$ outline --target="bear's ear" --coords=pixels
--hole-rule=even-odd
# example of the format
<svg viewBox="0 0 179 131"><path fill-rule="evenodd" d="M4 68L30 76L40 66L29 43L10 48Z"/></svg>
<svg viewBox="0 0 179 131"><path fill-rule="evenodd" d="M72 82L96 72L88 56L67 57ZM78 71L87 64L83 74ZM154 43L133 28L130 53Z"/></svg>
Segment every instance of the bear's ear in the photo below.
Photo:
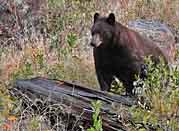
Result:
<svg viewBox="0 0 179 131"><path fill-rule="evenodd" d="M110 13L107 19L107 22L112 25L116 24L115 23L115 17L114 13Z"/></svg>
<svg viewBox="0 0 179 131"><path fill-rule="evenodd" d="M100 16L99 13L95 13L94 16L94 24L99 17Z"/></svg>

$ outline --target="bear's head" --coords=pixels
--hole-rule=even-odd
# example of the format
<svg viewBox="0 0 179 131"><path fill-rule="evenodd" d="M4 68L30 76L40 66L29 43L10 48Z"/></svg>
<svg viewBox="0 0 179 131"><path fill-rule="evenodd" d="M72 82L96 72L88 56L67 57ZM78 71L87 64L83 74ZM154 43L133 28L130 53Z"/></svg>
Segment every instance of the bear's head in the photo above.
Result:
<svg viewBox="0 0 179 131"><path fill-rule="evenodd" d="M115 27L114 29L116 21L115 20L115 15L112 13L110 13L108 17L102 17L98 14L100 13L95 13L94 16L94 21L93 25L91 29L91 36L92 34L91 44L93 47L106 46L107 46L111 43L113 43L113 41L115 33Z"/></svg>

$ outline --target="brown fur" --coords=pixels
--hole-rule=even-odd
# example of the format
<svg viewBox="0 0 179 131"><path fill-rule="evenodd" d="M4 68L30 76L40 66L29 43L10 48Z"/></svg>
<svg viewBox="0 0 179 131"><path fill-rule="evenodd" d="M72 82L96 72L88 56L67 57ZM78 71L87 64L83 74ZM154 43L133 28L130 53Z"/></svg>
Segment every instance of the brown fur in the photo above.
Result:
<svg viewBox="0 0 179 131"><path fill-rule="evenodd" d="M148 39L143 37L135 31L130 29L115 21L115 17L112 13L107 17L100 17L99 14L95 14L94 19L94 24L91 30L92 34L92 39L91 43L94 47L94 54L95 66L97 75L101 90L105 90L110 91L111 82L115 79L112 78L116 77L123 82L123 84L126 88L126 93L132 94L133 86L133 81L135 81L135 75L139 75L141 71L141 65L144 64L144 58L148 56L152 56L152 60L156 63L160 62L159 61L159 56L163 57L166 64L168 64L173 61L172 56L175 56L171 53L168 53L175 47L171 46L167 51L163 50L159 47L152 41ZM94 38L97 38L94 36L98 36L97 42Z"/></svg>

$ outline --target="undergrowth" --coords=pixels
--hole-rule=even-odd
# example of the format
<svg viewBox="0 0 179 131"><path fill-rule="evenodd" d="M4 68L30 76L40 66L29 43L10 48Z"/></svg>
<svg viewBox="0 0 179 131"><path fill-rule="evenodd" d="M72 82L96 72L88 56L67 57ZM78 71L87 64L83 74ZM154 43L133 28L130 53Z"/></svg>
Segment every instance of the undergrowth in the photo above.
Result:
<svg viewBox="0 0 179 131"><path fill-rule="evenodd" d="M143 83L141 88L137 90L141 93L138 94L138 106L136 107L132 107L131 110L133 118L133 120L136 124L135 125L137 130L153 130L153 129L158 131L161 130L166 130L164 131L171 130L178 130L179 128L178 124L179 120L178 114L179 106L179 99L178 78L179 70L178 66L174 67L169 70L162 60L161 59L161 63L156 66L149 60L145 60L148 66L148 74L147 78Z"/></svg>
<svg viewBox="0 0 179 131"><path fill-rule="evenodd" d="M92 103L92 108L94 112L92 116L92 118L93 124L91 128L87 129L87 131L103 131L102 124L102 120L100 114L100 109L102 105L100 104L103 104L99 101L95 101L93 102Z"/></svg>
<svg viewBox="0 0 179 131"><path fill-rule="evenodd" d="M139 77L134 83L135 87L133 90L136 96L137 100L137 105L132 107L127 110L131 113L132 117L131 119L132 123L129 127L130 130L143 131L149 130L166 131L170 130L174 131L179 130L179 124L178 126L179 120L179 91L178 87L179 83L178 84L179 76L179 67L177 66L169 69L161 58L160 62L161 63L156 65L151 61L150 57L145 59L145 63L147 64L147 79L143 81ZM116 84L114 85L118 85L113 87L113 90L117 89L118 90L125 90L123 89L119 89L117 88L122 88L124 87ZM117 81L114 83L118 83L118 79Z"/></svg>

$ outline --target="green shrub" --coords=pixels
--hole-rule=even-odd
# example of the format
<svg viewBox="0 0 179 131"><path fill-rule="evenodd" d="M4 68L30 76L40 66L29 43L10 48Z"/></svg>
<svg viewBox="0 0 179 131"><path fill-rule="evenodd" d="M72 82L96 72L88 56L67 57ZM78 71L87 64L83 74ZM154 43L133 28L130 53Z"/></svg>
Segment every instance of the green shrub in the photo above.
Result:
<svg viewBox="0 0 179 131"><path fill-rule="evenodd" d="M92 108L94 112L92 116L93 124L94 125L90 128L86 130L88 131L103 131L102 126L102 120L100 116L100 109L102 104L99 100L97 101L92 102Z"/></svg>
<svg viewBox="0 0 179 131"><path fill-rule="evenodd" d="M158 131L159 130L178 130L179 128L178 121L179 123L179 116L178 118L179 112L178 113L179 107L179 90L177 87L178 75L179 71L177 67L173 69L169 70L168 69L166 65L164 63L162 59L161 60L160 64L154 66L154 64L150 59L146 59L145 61L148 66L148 75L147 80L143 81L143 86L138 88L141 88L137 95L138 99L138 105L131 108L132 115L133 119L133 121L137 130L141 129L146 130L150 130L154 129Z"/></svg>
<svg viewBox="0 0 179 131"><path fill-rule="evenodd" d="M28 78L32 76L33 76L34 72L32 66L33 65L29 62L26 62L20 69L16 71L12 74L12 78L13 80L20 79Z"/></svg>

